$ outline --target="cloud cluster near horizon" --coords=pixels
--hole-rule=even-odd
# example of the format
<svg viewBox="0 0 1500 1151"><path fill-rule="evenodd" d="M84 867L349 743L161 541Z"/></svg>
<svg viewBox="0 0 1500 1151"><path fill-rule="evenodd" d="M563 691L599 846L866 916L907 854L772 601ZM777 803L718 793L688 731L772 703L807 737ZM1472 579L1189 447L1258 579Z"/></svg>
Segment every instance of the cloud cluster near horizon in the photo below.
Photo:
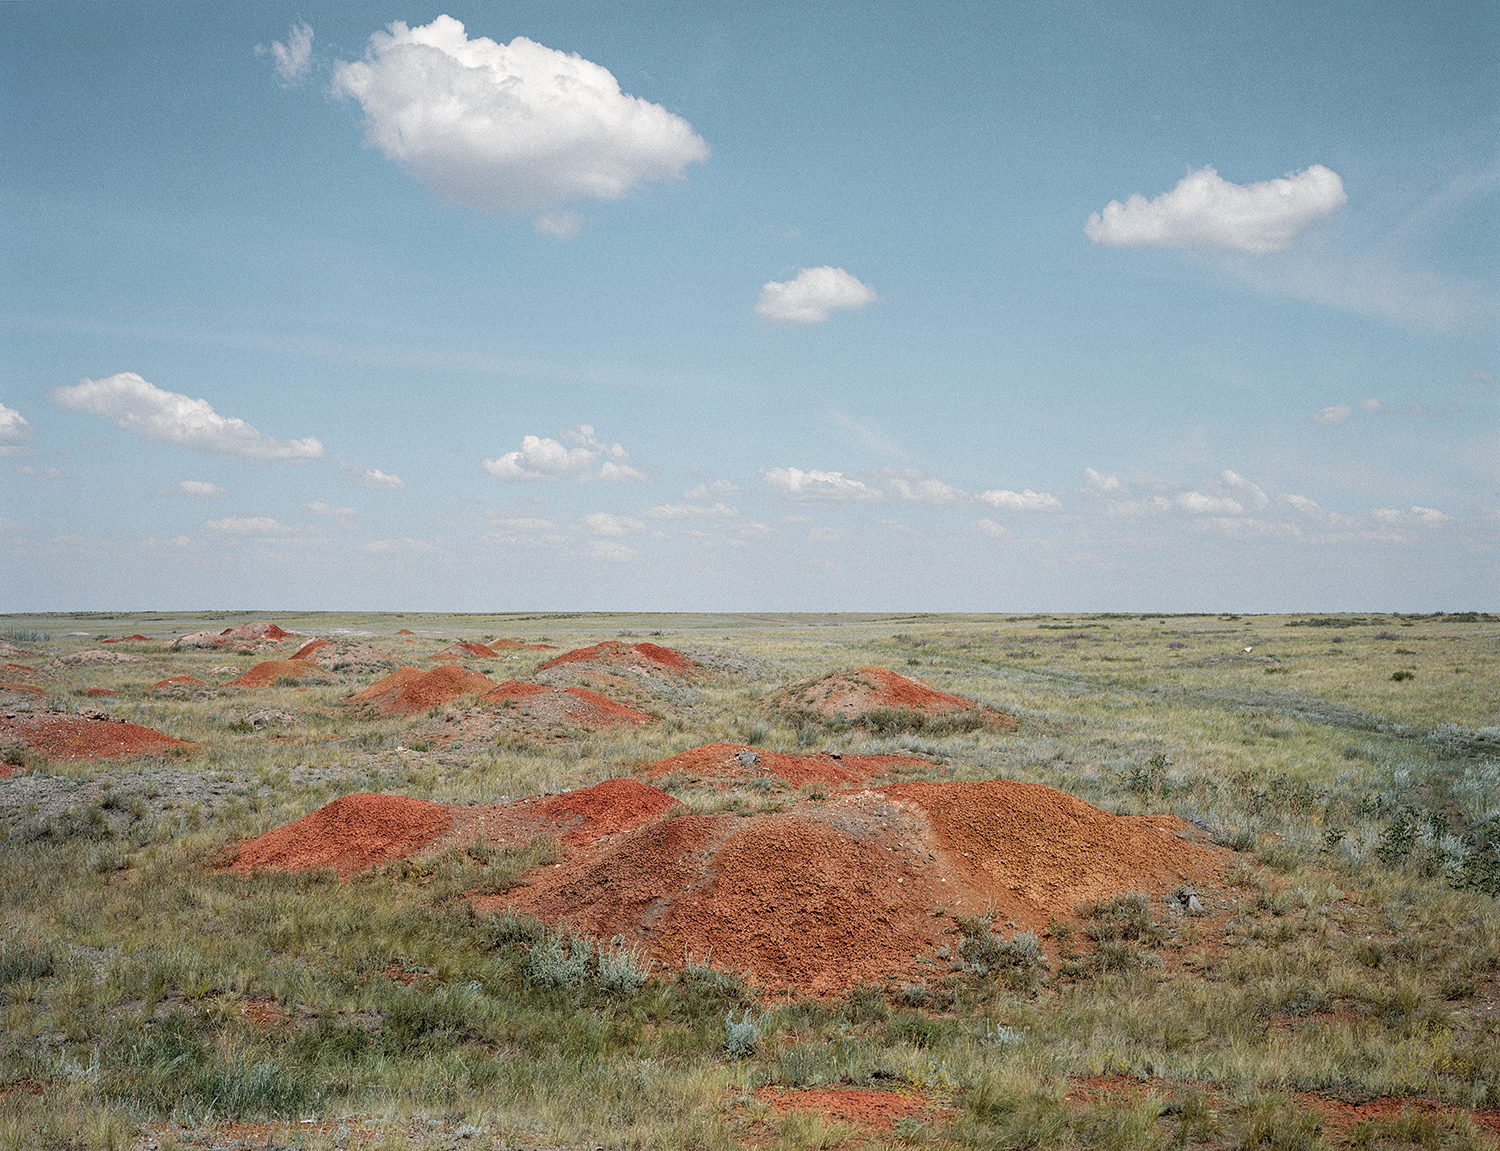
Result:
<svg viewBox="0 0 1500 1151"><path fill-rule="evenodd" d="M803 269L792 280L768 282L763 286L754 312L771 323L784 326L825 323L835 310L861 308L879 300L876 292L843 269L825 265Z"/></svg>
<svg viewBox="0 0 1500 1151"><path fill-rule="evenodd" d="M614 76L603 66L518 36L506 45L483 36L470 40L461 21L442 14L427 25L413 28L398 20L373 36L362 60L334 64L333 91L361 103L367 140L443 199L491 215L535 214L537 230L563 238L576 233L582 221L565 207L580 200L616 200L644 183L681 180L686 165L706 159L709 147L685 120L656 104L622 93Z"/></svg>
<svg viewBox="0 0 1500 1151"><path fill-rule="evenodd" d="M226 458L257 462L269 460L303 461L324 458L323 445L314 437L283 441L265 436L241 418L220 416L207 401L158 388L134 372L122 372L99 380L83 379L76 385L52 388L49 396L57 406L106 418L149 443L170 443Z"/></svg>
<svg viewBox="0 0 1500 1151"><path fill-rule="evenodd" d="M482 462L484 469L497 479L508 481L545 481L571 473L580 482L595 480L618 482L645 481L648 474L631 462L628 454L619 442L609 445L598 439L592 426L585 424L563 434L563 438L576 446L570 448L558 440L534 435L524 435L521 449Z"/></svg>
<svg viewBox="0 0 1500 1151"><path fill-rule="evenodd" d="M1299 233L1331 215L1348 200L1341 178L1323 165L1316 165L1281 178L1241 186L1224 180L1211 165L1189 173L1170 191L1149 200L1137 192L1124 203L1112 200L1102 211L1090 214L1084 230L1093 243L1107 247L1156 247L1189 248L1209 252L1239 251L1259 255L1286 250Z"/></svg>

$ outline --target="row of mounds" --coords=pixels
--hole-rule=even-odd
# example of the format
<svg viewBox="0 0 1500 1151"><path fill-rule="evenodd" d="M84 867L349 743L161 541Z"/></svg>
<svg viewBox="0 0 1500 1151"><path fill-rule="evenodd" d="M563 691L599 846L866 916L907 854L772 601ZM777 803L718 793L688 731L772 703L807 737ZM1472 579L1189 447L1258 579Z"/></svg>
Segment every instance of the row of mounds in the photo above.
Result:
<svg viewBox="0 0 1500 1151"><path fill-rule="evenodd" d="M292 637L293 633L284 630L274 623L265 621L257 621L226 629L220 632L204 631L182 636L167 645L172 650L225 648L241 651L257 651Z"/></svg>
<svg viewBox="0 0 1500 1151"><path fill-rule="evenodd" d="M765 710L797 726L812 723L838 728L862 727L874 730L925 730L942 733L992 726L1013 731L1020 725L1016 717L985 707L970 699L944 692L880 666L872 665L849 671L842 671L795 684L765 699Z"/></svg>
<svg viewBox="0 0 1500 1151"><path fill-rule="evenodd" d="M738 971L763 990L791 988L814 994L841 994L857 984L938 975L958 969L956 920L980 918L1042 935L1051 921L1072 921L1079 905L1136 890L1161 895L1187 884L1208 885L1229 853L1188 839L1186 826L1171 817L1119 817L1049 787L1008 781L907 783L850 789L756 811L689 812L668 795L639 781L619 779L558 796L535 797L496 807L452 808L393 796L350 796L241 847L231 870L333 868L345 877L380 862L480 841L521 847L539 835L552 835L565 846L561 862L535 869L507 892L471 896L479 911L519 911L582 934L640 944L668 968L711 954L717 966Z"/></svg>

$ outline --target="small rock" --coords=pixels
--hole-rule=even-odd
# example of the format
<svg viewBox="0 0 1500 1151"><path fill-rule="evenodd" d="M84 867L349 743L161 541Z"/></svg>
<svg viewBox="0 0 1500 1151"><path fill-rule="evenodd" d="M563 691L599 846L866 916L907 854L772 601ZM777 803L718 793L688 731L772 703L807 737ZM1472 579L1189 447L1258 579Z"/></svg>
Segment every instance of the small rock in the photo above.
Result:
<svg viewBox="0 0 1500 1151"><path fill-rule="evenodd" d="M1186 910L1189 915L1199 916L1207 914L1197 896L1194 894L1188 896L1186 903Z"/></svg>

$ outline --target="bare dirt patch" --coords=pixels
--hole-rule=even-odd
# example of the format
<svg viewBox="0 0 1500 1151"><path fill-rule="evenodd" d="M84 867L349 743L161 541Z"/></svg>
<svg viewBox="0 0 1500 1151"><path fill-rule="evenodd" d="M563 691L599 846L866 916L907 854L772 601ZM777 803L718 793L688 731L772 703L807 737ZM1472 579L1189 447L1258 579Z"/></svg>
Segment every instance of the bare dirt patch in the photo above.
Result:
<svg viewBox="0 0 1500 1151"><path fill-rule="evenodd" d="M852 1125L863 1132L890 1135L897 1120L932 1111L932 1103L922 1095L895 1091L847 1088L794 1090L780 1087L763 1087L755 1090L754 1095L780 1115L796 1112L813 1114L826 1121Z"/></svg>
<svg viewBox="0 0 1500 1151"><path fill-rule="evenodd" d="M763 706L792 718L880 725L901 716L952 721L972 721L975 725L988 724L1013 730L1019 725L1016 718L983 706L972 700L941 691L921 681L901 675L881 666L871 665L851 671L834 673L816 680L799 683L767 697Z"/></svg>
<svg viewBox="0 0 1500 1151"><path fill-rule="evenodd" d="M195 746L149 728L97 714L73 714L52 710L0 713L0 744L19 744L50 759L67 760L86 760L160 754L175 748L185 749Z"/></svg>

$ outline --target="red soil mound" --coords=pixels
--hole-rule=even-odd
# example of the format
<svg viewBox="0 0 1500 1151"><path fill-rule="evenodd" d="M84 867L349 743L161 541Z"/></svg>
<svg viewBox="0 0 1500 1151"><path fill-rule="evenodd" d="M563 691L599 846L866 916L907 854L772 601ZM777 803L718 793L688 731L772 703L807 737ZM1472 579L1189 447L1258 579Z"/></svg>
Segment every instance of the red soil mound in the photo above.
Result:
<svg viewBox="0 0 1500 1151"><path fill-rule="evenodd" d="M131 635L118 637L106 638L99 642L106 644L125 642L150 642L148 637L137 633Z"/></svg>
<svg viewBox="0 0 1500 1151"><path fill-rule="evenodd" d="M296 660L309 659L319 648L330 645L332 641L325 638L318 638L312 640L297 650L290 658Z"/></svg>
<svg viewBox="0 0 1500 1151"><path fill-rule="evenodd" d="M460 659L477 657L482 658L490 658L499 654L490 647L482 644L458 642L434 654L429 658L436 660L454 658Z"/></svg>
<svg viewBox="0 0 1500 1151"><path fill-rule="evenodd" d="M26 665L15 663L7 663L0 666L0 674L25 678L33 678L46 674L38 669Z"/></svg>
<svg viewBox="0 0 1500 1151"><path fill-rule="evenodd" d="M81 690L81 694L91 696L111 696L120 694L116 690L100 688L86 688Z"/></svg>
<svg viewBox="0 0 1500 1151"><path fill-rule="evenodd" d="M209 686L203 681L188 675L178 675L163 679L152 685L151 691L169 691L176 687L204 687Z"/></svg>
<svg viewBox="0 0 1500 1151"><path fill-rule="evenodd" d="M160 754L171 748L186 748L194 745L165 735L152 729L121 721L56 712L42 711L0 717L0 743L18 742L50 759L71 759L86 760Z"/></svg>
<svg viewBox="0 0 1500 1151"><path fill-rule="evenodd" d="M225 682L225 686L245 687L249 688L275 686L279 680L286 679L302 682L331 682L329 675L315 663L308 660L294 659L261 662L239 676Z"/></svg>
<svg viewBox="0 0 1500 1151"><path fill-rule="evenodd" d="M32 685L7 682L0 682L0 691L23 693L27 695L46 697L49 693L46 689Z"/></svg>
<svg viewBox="0 0 1500 1151"><path fill-rule="evenodd" d="M566 663L589 662L626 665L658 670L664 669L676 674L691 674L697 665L689 658L671 649L644 642L628 646L617 640L610 640L593 646L568 652L542 664L538 671L546 670Z"/></svg>
<svg viewBox="0 0 1500 1151"><path fill-rule="evenodd" d="M767 702L772 707L809 712L836 719L856 720L872 712L883 710L908 711L930 716L952 716L962 713L976 714L986 722L1013 729L1019 725L1015 718L981 706L974 701L935 689L920 681L901 675L881 666L871 665L848 672L835 673L809 684L798 685L770 698Z"/></svg>
<svg viewBox="0 0 1500 1151"><path fill-rule="evenodd" d="M972 916L991 910L996 923L1042 932L1050 916L1071 919L1079 902L1131 889L1160 893L1191 879L1200 884L1223 866L1225 852L1180 840L1151 820L1112 817L1070 796L1036 785L996 782L976 784L914 783L840 794L825 804L804 802L790 810L738 819L734 812L659 820L534 875L531 886L477 902L483 907L509 905L603 938L620 934L652 947L665 963L712 953L717 964L740 970L763 987L795 986L815 993L838 993L858 982L916 976L942 945L952 946L951 925L931 909Z"/></svg>
<svg viewBox="0 0 1500 1151"><path fill-rule="evenodd" d="M428 671L407 667L399 668L351 697L349 703L369 705L382 714L412 715L468 695L478 695L495 689L495 682L478 673L469 671L458 664L445 664Z"/></svg>
<svg viewBox="0 0 1500 1151"><path fill-rule="evenodd" d="M396 634L399 635L412 635L416 634L409 629L404 628L399 630Z"/></svg>
<svg viewBox="0 0 1500 1151"><path fill-rule="evenodd" d="M697 747L649 765L644 772L651 776L678 774L694 782L708 781L721 785L746 783L763 776L777 776L795 786L814 781L844 785L862 784L875 776L899 766L927 766L927 761L908 756L836 756L825 753L808 756L798 756L766 751L742 745L714 743Z"/></svg>
<svg viewBox="0 0 1500 1151"><path fill-rule="evenodd" d="M676 800L655 788L627 779L613 779L591 787L545 798L537 805L539 810L558 825L563 840L573 842L591 842L638 826L680 804Z"/></svg>
<svg viewBox="0 0 1500 1151"><path fill-rule="evenodd" d="M290 638L293 633L287 632L272 622L255 622L245 624L235 628L227 629L220 633L226 642L232 640L279 640Z"/></svg>
<svg viewBox="0 0 1500 1151"><path fill-rule="evenodd" d="M509 679L475 701L481 705L511 707L522 715L553 724L595 728L623 725L638 725L654 722L654 717L613 701L595 692L579 687L560 688Z"/></svg>
<svg viewBox="0 0 1500 1151"><path fill-rule="evenodd" d="M244 873L260 869L283 871L331 868L343 879L380 863L409 856L450 829L454 812L446 806L407 797L353 793L289 824L243 844L229 870Z"/></svg>

